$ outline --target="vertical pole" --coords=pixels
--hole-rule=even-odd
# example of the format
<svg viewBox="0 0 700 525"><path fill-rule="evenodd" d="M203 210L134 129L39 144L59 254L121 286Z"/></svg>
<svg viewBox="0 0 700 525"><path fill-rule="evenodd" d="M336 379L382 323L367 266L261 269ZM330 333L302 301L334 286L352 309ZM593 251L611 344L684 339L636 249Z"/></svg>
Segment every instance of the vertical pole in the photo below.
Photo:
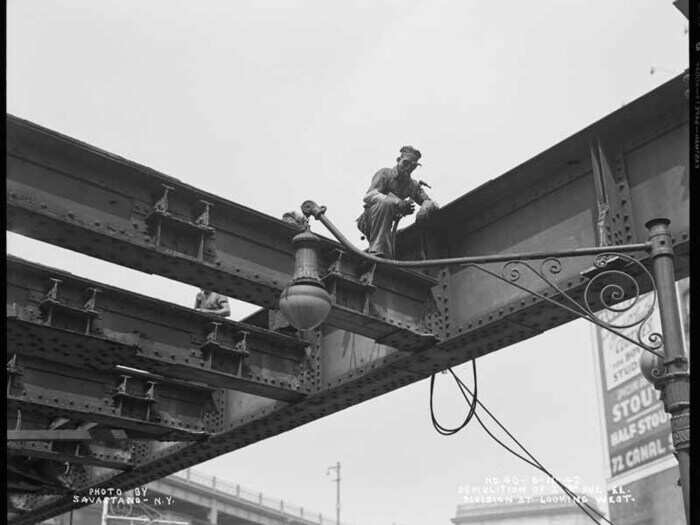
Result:
<svg viewBox="0 0 700 525"><path fill-rule="evenodd" d="M339 460L336 465L337 473L337 491L336 514L336 525L340 525L340 488L341 474L340 476L341 468Z"/></svg>
<svg viewBox="0 0 700 525"><path fill-rule="evenodd" d="M338 461L335 466L328 467L326 474L327 476L331 471L335 471L337 475L337 479L333 480L336 484L336 525L340 525L340 491L341 471L340 462Z"/></svg>
<svg viewBox="0 0 700 525"><path fill-rule="evenodd" d="M681 486L687 523L690 523L689 465L690 429L689 379L688 360L684 351L682 329L676 291L674 268L674 256L668 219L658 218L646 223L650 236L653 271L656 283L663 336L664 363L662 375L654 384L661 391L666 411L671 415L671 429L675 454L679 464Z"/></svg>

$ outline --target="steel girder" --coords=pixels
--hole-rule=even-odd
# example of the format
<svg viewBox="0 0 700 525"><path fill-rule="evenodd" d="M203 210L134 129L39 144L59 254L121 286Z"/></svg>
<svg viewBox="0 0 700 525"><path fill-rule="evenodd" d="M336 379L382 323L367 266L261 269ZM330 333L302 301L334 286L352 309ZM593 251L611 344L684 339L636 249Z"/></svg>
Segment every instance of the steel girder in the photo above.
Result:
<svg viewBox="0 0 700 525"><path fill-rule="evenodd" d="M234 389L264 399L296 401L310 392L305 341L252 325L219 318L77 277L64 271L9 257L7 279L8 425L17 429L8 433L8 452L13 462L22 464L18 472L26 470L24 463L42 464L41 460L70 465L81 474L77 477L46 476L47 486L39 487L36 481L14 480L14 491L23 486L32 493L74 489L100 473L129 470L154 449L153 441L199 441L220 430L228 418L222 389ZM113 428L123 429L120 441L114 438Z"/></svg>
<svg viewBox="0 0 700 525"><path fill-rule="evenodd" d="M486 183L444 207L434 221L424 227L412 226L397 240L401 259L452 257L488 254L564 250L580 247L646 242L648 235L645 222L662 216L671 220L671 231L679 251L679 277L687 272L687 245L689 241L689 115L683 74L668 82L501 176ZM440 276L444 293L442 318L444 339L456 337L480 320L488 322L487 310L498 312L505 305L528 296L516 288L486 278L477 269L455 267ZM575 282L591 260L569 261L558 278L562 283ZM593 149L603 160L602 167L607 183L601 196L595 180L597 166L593 163ZM599 239L597 224L600 220L606 235ZM605 209L601 211L598 204L602 199Z"/></svg>
<svg viewBox="0 0 700 525"><path fill-rule="evenodd" d="M44 241L133 268L206 288L247 302L274 309L281 291L290 279L292 268L291 237L300 230L298 226L265 215L183 183L175 179L23 120L7 115L7 161L8 229ZM342 252L338 243L323 239L322 263L329 270L325 280L335 290L336 302L327 323L379 340L386 337L394 343L399 335L406 349L426 348L435 340L426 333L424 319L427 314L424 297L435 281L417 272L388 272L381 268L366 267L362 262Z"/></svg>
<svg viewBox="0 0 700 525"><path fill-rule="evenodd" d="M435 272L430 280L412 273L376 268L374 273L353 259L333 265L329 252L338 247L330 245L323 253L330 273L344 264L334 298L358 319L382 319L382 307L390 318L394 311L402 324L388 347L374 330L332 320L315 334L308 351L315 389L297 402L259 401L229 393L226 401L237 409L220 431L194 446L183 442L142 456L130 471L91 478L89 486L133 487L290 429L423 378L435 372L516 343L573 319L575 315L499 281L486 278L475 268L456 268ZM567 248L596 244L596 189L586 155L597 141L614 160L614 193L608 196L615 213L603 219L614 242L645 241L643 222L660 215L671 217L679 278L688 274L687 182L688 172L687 107L680 76L517 168L445 207L427 230L409 229L398 241L404 259L420 250L431 257ZM27 233L80 250L77 240L67 244L66 231L85 232L94 228L74 223L76 215L42 212L41 203L50 206L40 176L33 180L36 207L19 202L24 170L30 165L16 150L10 152L11 176L18 183L9 192L11 226L18 231L20 218L55 231ZM591 258L564 260L555 283L579 304L588 278L581 274L591 266ZM145 245L142 249L168 270L168 276L192 283L192 268L210 269L208 262L178 255L178 262L172 265L163 249ZM76 505L68 496L42 496L33 501L32 509L12 523L28 523L63 512ZM380 271L388 283L382 293L367 294L364 286ZM122 242L104 251L104 257L128 265L127 258L114 253L129 249ZM275 325L274 316L262 311L248 320L265 327ZM527 281L527 286L542 292L550 299L560 295L536 280ZM261 221L261 215L239 207L241 224ZM420 338L427 327L438 343L426 339L419 344L405 344L404 336ZM254 302L271 307L269 287ZM261 281L246 274L237 279L253 285L252 295ZM94 155L83 145L72 153ZM221 291L245 299L234 291L237 285ZM289 239L296 231L282 224ZM121 170L125 161L111 157ZM262 228L259 235L264 239L271 231ZM291 256L287 253L287 273L291 266ZM351 301L350 289L360 290ZM651 285L641 281L642 293ZM111 159L101 152L103 163ZM154 203L156 196L141 201ZM643 253L638 260L648 263ZM498 273L503 268L488 266Z"/></svg>
<svg viewBox="0 0 700 525"><path fill-rule="evenodd" d="M14 353L71 364L75 367L114 372L117 364L153 372L187 387L194 382L212 389L226 388L270 398L291 401L304 397L311 390L298 379L306 358L306 342L297 338L248 324L225 319L81 278L66 272L8 256L7 265L8 341Z"/></svg>

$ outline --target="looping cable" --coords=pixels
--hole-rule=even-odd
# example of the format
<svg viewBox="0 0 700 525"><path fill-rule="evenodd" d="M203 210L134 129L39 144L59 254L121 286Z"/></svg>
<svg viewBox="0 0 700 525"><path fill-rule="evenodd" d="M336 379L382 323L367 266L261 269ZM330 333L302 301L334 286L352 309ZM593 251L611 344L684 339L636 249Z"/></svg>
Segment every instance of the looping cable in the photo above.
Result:
<svg viewBox="0 0 700 525"><path fill-rule="evenodd" d="M439 434L447 436L455 434L465 427L471 420L475 413L476 403L470 403L467 399L467 402L470 408L464 421L458 426L454 428L448 428L441 425L437 420L434 410L434 404L433 400L434 394L435 374L432 374L430 381L430 413L432 423L435 429ZM474 383L474 396L476 396L477 388L476 361L472 359ZM462 393L464 396L464 391L460 385L460 381L454 373L451 368L446 369L451 373Z"/></svg>
<svg viewBox="0 0 700 525"><path fill-rule="evenodd" d="M610 525L614 525L603 514L586 502L581 502L581 498L561 482L536 459L477 398L477 383L476 360L472 359L475 392L472 393L460 378L454 372L451 368L447 368L454 379L469 408L469 411L463 423L454 428L448 428L441 425L437 420L435 416L433 398L434 392L435 374L431 374L430 387L430 396L429 400L431 420L436 431L442 435L454 435L462 429L475 417L481 427L497 444L512 454L548 476L578 506L580 510L596 523L601 519ZM486 426L476 411L477 404L483 410L519 448L525 453L526 457L515 451L494 435Z"/></svg>

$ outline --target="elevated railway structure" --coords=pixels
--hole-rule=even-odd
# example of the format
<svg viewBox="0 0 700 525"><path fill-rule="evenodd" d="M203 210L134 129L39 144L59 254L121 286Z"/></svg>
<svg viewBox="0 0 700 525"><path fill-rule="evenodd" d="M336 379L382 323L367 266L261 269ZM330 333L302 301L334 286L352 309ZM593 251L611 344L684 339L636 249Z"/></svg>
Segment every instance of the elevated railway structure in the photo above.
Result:
<svg viewBox="0 0 700 525"><path fill-rule="evenodd" d="M45 521L40 525L136 525L147 523L160 525L336 525L335 518L295 504L234 483L187 469L117 496L94 496L88 499L95 503Z"/></svg>
<svg viewBox="0 0 700 525"><path fill-rule="evenodd" d="M332 312L318 329L301 333L291 327L276 309L279 295L291 277L293 262L292 238L299 228L9 114L7 118L7 230L125 266L209 289L262 307L258 312L240 321L224 320L18 258L8 257L7 316L8 523L31 524L80 506L74 496L101 487L133 488L288 430L531 337L576 318L545 299L559 293L536 279L526 285L541 292L540 298L465 266L416 271L369 264L330 239L322 239L320 258L324 283L333 300ZM684 80L679 76L499 177L475 189L444 207L427 225L409 227L396 239L400 259L412 259L575 249L584 246L645 243L648 219L668 217L676 256L676 279L688 275L689 123ZM551 277L574 301L581 301L590 277L591 256L565 259ZM316 188L310 198L322 198L324 188ZM648 266L648 255L640 252L636 259Z"/></svg>

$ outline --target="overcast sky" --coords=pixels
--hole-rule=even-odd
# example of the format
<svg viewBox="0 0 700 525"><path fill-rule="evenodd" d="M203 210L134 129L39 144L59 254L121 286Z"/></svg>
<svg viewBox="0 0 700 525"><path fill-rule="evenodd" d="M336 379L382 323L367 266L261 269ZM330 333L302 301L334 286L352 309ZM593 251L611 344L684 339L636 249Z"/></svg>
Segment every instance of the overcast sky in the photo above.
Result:
<svg viewBox="0 0 700 525"><path fill-rule="evenodd" d="M202 189L277 217L309 198L327 206L332 220L359 242L354 223L371 176L379 168L392 165L401 144L412 144L424 152L420 177L432 184L432 196L442 205L506 171L661 84L687 67L687 21L669 0L416 1L259 1L9 0L7 15L7 111L165 173ZM335 511L335 486L325 474L327 466L342 461L342 520L355 525L397 525L448 524L460 500L459 486L481 484L485 476L538 475L530 467L505 454L475 425L450 438L438 436L431 427L427 408L428 383L424 381L203 464L199 469L332 516ZM585 485L604 486L606 472L589 326L576 322L478 360L481 398L548 468L564 477L576 477ZM191 306L195 288L119 267L8 233L8 252L94 279ZM446 424L456 422L463 408L457 392L448 387L440 389L437 404ZM235 303L234 318L254 310L253 306ZM470 367L461 366L460 375L469 377Z"/></svg>

